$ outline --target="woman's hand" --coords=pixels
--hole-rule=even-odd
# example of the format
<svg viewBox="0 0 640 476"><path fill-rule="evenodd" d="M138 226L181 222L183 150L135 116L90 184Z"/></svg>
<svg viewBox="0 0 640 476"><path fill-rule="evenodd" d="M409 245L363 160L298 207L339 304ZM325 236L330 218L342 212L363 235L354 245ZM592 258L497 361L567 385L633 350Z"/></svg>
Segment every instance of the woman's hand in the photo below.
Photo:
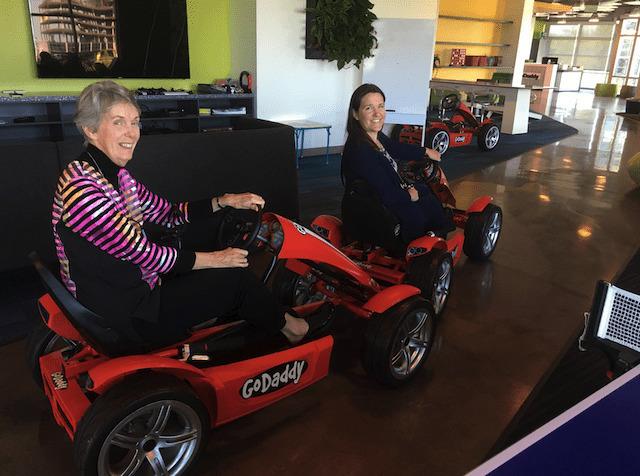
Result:
<svg viewBox="0 0 640 476"><path fill-rule="evenodd" d="M248 254L247 250L236 248L227 248L223 250L211 252L196 252L196 259L193 268L195 270L199 269L218 268L230 268L239 267L243 268L248 266L248 262L247 258Z"/></svg>
<svg viewBox="0 0 640 476"><path fill-rule="evenodd" d="M427 148L425 150L425 156L432 160L437 161L441 161L441 154L437 151L433 149Z"/></svg>
<svg viewBox="0 0 640 476"><path fill-rule="evenodd" d="M238 209L251 209L257 211L265 206L265 200L259 195L247 192L248 193L234 194L225 194L219 197L215 197L212 201L215 212L218 208L231 207Z"/></svg>
<svg viewBox="0 0 640 476"><path fill-rule="evenodd" d="M415 202L419 200L419 194L416 188L412 186L406 189L410 196L412 202Z"/></svg>

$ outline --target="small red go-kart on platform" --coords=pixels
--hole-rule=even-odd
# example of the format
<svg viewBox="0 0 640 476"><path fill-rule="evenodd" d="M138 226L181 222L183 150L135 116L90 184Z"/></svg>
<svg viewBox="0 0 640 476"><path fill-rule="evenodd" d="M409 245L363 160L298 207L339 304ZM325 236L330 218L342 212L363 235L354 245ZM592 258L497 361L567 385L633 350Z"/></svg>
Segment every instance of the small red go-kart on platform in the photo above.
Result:
<svg viewBox="0 0 640 476"><path fill-rule="evenodd" d="M334 340L331 335L319 334L293 347L280 338L264 336L242 321L216 321L197 327L185 341L157 349L145 344L126 327L118 327L81 305L43 264L34 258L34 263L48 292L38 300L42 320L29 337L27 357L35 378L49 400L54 418L73 441L74 458L81 475L179 475L191 467L201 449L205 446L210 429L262 408L303 389L327 375ZM302 317L332 306L326 302L343 305L359 317L370 320L364 357L366 371L383 384L396 386L408 381L424 363L431 349L434 333L434 310L416 286L401 283L380 285L365 264L355 262L324 239L302 226L276 214L227 209L220 231L219 241L222 247L239 246L257 250L269 258L263 278L266 282L279 260L285 260L305 276L313 276L315 288L325 298L292 308Z"/></svg>
<svg viewBox="0 0 640 476"><path fill-rule="evenodd" d="M484 108L488 104L483 104L479 102L473 102L473 111L465 103L461 102L456 93L445 95L441 100L438 118L434 120L429 120L425 135L425 146L444 154L449 148L469 145L476 136L479 149L483 151L493 150L498 144L500 137L500 129L491 118L489 114L484 114ZM422 126L405 126L400 127L397 139L404 142L422 145Z"/></svg>
<svg viewBox="0 0 640 476"><path fill-rule="evenodd" d="M399 172L407 183L423 182L429 185L450 215L457 231L435 230L408 243L403 241L400 222L382 203L366 182L359 180L347 185L342 203L342 220L323 214L312 221L311 228L339 249L378 283L389 290L403 284L416 286L433 307L436 317L442 313L446 305L451 287L453 266L459 261L463 251L470 259L487 260L495 250L502 228L502 209L492 203L492 196L480 196L465 210L455 208L456 202L438 162L426 159L413 162L399 162ZM363 311L361 303L364 297L351 287L338 288L326 279L326 274L311 263L295 259L288 259L278 277L280 295L284 301L298 305L322 299L347 307L362 317L371 318L370 314ZM367 342L375 341L376 321L372 321Z"/></svg>

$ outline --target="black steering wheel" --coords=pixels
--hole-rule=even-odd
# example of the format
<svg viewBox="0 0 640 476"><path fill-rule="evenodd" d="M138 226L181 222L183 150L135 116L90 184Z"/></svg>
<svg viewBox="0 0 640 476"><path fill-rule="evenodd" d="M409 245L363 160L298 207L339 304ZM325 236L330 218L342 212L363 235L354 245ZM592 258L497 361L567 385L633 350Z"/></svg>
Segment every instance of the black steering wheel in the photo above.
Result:
<svg viewBox="0 0 640 476"><path fill-rule="evenodd" d="M457 108L459 104L459 98L457 93L452 93L443 97L440 104L442 109L446 111L453 110Z"/></svg>
<svg viewBox="0 0 640 476"><path fill-rule="evenodd" d="M262 217L262 208L258 211L247 209L237 209L232 207L228 207L223 210L224 215L218 231L218 243L221 249L231 247L236 248L249 249L257 237L261 227Z"/></svg>

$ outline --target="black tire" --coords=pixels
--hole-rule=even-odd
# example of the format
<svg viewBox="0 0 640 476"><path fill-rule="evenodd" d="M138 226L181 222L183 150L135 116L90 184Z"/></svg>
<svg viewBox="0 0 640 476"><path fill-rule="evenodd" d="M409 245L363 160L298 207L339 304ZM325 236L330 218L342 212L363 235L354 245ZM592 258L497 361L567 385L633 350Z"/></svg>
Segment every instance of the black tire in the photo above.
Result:
<svg viewBox="0 0 640 476"><path fill-rule="evenodd" d="M449 135L447 131L443 129L433 129L428 131L425 143L426 147L433 149L443 154L448 150L450 140Z"/></svg>
<svg viewBox="0 0 640 476"><path fill-rule="evenodd" d="M312 283L305 278L290 270L284 266L284 262L278 263L271 282L271 286L272 292L280 304L288 306L297 306L311 302L311 289Z"/></svg>
<svg viewBox="0 0 640 476"><path fill-rule="evenodd" d="M431 302L436 316L440 316L446 307L451 286L453 273L453 261L450 253L441 249L436 248L425 254L417 257L409 261L406 275L405 282L420 288L423 297Z"/></svg>
<svg viewBox="0 0 640 476"><path fill-rule="evenodd" d="M145 474L162 474L158 469L154 469L151 462L170 470L171 475L184 474L196 460L199 453L206 445L210 428L209 416L203 404L187 384L173 376L153 373L130 376L96 399L80 421L74 439L74 459L82 476L101 476L111 474L141 474L137 470L146 469ZM167 447L156 446L156 442L164 440ZM155 458L159 453L163 458Z"/></svg>
<svg viewBox="0 0 640 476"><path fill-rule="evenodd" d="M413 296L388 310L382 314L374 316L368 324L363 352L363 365L368 374L382 384L391 387L397 387L411 380L422 366L426 360L432 348L435 332L435 314L431 305L427 300L420 296ZM414 335L414 339L409 338Z"/></svg>
<svg viewBox="0 0 640 476"><path fill-rule="evenodd" d="M36 384L42 389L43 386L39 360L41 356L45 355L57 350L73 345L73 343L56 334L49 328L38 318L31 331L27 339L26 348L26 357L28 367Z"/></svg>
<svg viewBox="0 0 640 476"><path fill-rule="evenodd" d="M478 147L483 151L489 151L494 149L498 144L500 137L500 131L499 127L495 124L484 124L479 130L477 135L477 139Z"/></svg>
<svg viewBox="0 0 640 476"><path fill-rule="evenodd" d="M470 258L476 260L487 260L494 252L500 236L502 228L502 211L500 207L489 203L482 212L475 212L470 214L466 223L464 231L465 238L463 248L464 253Z"/></svg>

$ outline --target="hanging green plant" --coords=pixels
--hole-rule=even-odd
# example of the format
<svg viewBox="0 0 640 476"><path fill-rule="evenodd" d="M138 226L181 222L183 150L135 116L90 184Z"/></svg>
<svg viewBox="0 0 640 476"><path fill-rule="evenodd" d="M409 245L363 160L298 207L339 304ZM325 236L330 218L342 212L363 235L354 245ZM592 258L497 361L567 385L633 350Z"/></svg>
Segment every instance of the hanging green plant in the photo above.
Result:
<svg viewBox="0 0 640 476"><path fill-rule="evenodd" d="M372 22L378 18L371 10L374 4L367 0L316 0L314 6L309 6L313 1L308 2L307 14L310 15L310 40L307 45L312 49L320 50L324 53L323 57L329 61L336 61L338 70L352 63L359 68L361 63L365 58L373 56L372 50L378 46Z"/></svg>

